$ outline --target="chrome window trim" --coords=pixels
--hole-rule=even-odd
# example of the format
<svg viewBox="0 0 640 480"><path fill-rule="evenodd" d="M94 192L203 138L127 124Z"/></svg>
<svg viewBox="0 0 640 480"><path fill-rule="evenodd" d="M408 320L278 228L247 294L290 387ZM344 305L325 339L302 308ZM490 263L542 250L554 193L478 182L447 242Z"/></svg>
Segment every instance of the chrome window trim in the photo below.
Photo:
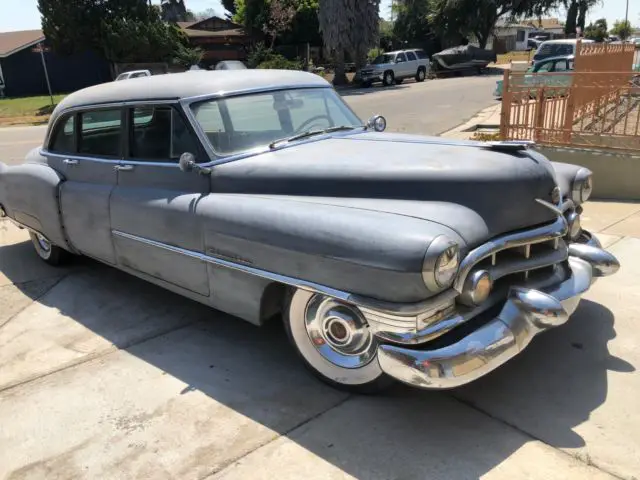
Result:
<svg viewBox="0 0 640 480"><path fill-rule="evenodd" d="M41 148L39 152L43 156L60 158L67 159L75 159L85 161L90 161L94 162L101 163L117 164L122 162L122 158L115 158L89 157L81 155L73 154L63 154L51 152L46 149Z"/></svg>
<svg viewBox="0 0 640 480"><path fill-rule="evenodd" d="M234 262L195 251L185 249L117 230L112 230L112 234L124 238L135 241L200 260L207 263L243 272L248 274L316 293L322 294L361 307L365 311L371 310L397 317L414 317L423 313L437 308L444 303L450 302L456 293L450 289L426 300L415 303L397 303L378 300L351 293L316 283L263 270L246 264ZM411 326L415 328L415 323Z"/></svg>

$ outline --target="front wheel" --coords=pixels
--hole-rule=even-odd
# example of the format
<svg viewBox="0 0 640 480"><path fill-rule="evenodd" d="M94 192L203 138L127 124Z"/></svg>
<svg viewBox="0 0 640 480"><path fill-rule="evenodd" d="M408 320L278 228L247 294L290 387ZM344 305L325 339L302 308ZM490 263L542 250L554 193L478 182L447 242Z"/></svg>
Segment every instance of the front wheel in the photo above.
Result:
<svg viewBox="0 0 640 480"><path fill-rule="evenodd" d="M307 368L324 382L336 388L356 393L376 393L388 387L395 382L380 369L377 357L378 342L371 332L365 319L356 308L328 297L303 290L297 290L289 297L284 316L285 328L290 340Z"/></svg>
<svg viewBox="0 0 640 480"><path fill-rule="evenodd" d="M394 82L394 75L393 71L388 71L384 73L383 78L383 85L386 86L391 86Z"/></svg>
<svg viewBox="0 0 640 480"><path fill-rule="evenodd" d="M38 233L30 232L30 237L35 250L38 255L42 260L51 265L56 266L63 264L68 258L68 252L65 250L53 244L44 236Z"/></svg>

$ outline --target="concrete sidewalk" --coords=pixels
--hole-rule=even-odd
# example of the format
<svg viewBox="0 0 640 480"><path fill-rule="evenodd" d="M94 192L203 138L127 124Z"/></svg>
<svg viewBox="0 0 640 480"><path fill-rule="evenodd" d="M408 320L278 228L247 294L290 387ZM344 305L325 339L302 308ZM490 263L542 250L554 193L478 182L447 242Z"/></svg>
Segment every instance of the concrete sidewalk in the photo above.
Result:
<svg viewBox="0 0 640 480"><path fill-rule="evenodd" d="M640 470L640 418L636 400L640 393L638 307L640 297L640 204L593 202L586 207L583 225L596 231L624 265L617 276L597 282L570 323L537 338L524 354L474 385L452 392L423 392L400 386L379 397L349 396L320 384L301 367L277 322L260 329L177 296L105 266L79 259L63 271L51 268L37 261L25 233L2 221L0 227L0 478L15 479L87 478L94 479L184 478L311 479L355 478L372 479L501 479L634 478Z"/></svg>

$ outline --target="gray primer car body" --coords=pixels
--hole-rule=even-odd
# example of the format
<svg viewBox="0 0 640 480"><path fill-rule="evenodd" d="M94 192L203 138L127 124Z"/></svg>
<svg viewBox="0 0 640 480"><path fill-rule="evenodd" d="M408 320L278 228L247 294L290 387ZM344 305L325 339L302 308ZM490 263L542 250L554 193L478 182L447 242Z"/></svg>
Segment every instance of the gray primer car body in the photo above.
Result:
<svg viewBox="0 0 640 480"><path fill-rule="evenodd" d="M46 143L29 154L24 165L8 167L0 164L0 203L10 218L44 235L63 249L85 254L186 296L257 324L278 310L282 297L283 286L274 279L202 261L203 255L397 305L423 301L441 292L428 290L421 275L426 249L435 238L444 234L460 243L462 253L504 232L552 221L556 214L531 199L549 199L556 183L566 192L579 167L553 164L534 151L504 152L490 151L477 142L460 142L398 134L359 131L330 134L233 158L220 158L201 144L211 175L183 172L174 164L136 164L133 172L117 172L113 167L133 163L123 158L107 161L48 153ZM168 102L182 107L188 119L188 104L208 96L239 94L283 88L332 88L317 75L299 72L225 71L221 72L192 72L106 84L76 92L62 101L53 114L47 136L64 113L93 106L117 106L127 102ZM171 248L161 248L134 240L137 236ZM75 168L62 163L70 158L79 163Z"/></svg>

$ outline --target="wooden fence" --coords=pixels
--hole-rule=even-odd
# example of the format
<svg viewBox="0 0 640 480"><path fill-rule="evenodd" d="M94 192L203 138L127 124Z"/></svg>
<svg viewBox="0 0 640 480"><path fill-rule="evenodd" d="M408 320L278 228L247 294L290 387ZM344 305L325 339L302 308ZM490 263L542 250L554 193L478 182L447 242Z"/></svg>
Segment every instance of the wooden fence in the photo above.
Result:
<svg viewBox="0 0 640 480"><path fill-rule="evenodd" d="M530 74L504 71L501 128L502 139L532 140L542 144L589 146L600 146L610 148L640 150L640 74L631 72L635 51L634 45L578 44L573 72Z"/></svg>

